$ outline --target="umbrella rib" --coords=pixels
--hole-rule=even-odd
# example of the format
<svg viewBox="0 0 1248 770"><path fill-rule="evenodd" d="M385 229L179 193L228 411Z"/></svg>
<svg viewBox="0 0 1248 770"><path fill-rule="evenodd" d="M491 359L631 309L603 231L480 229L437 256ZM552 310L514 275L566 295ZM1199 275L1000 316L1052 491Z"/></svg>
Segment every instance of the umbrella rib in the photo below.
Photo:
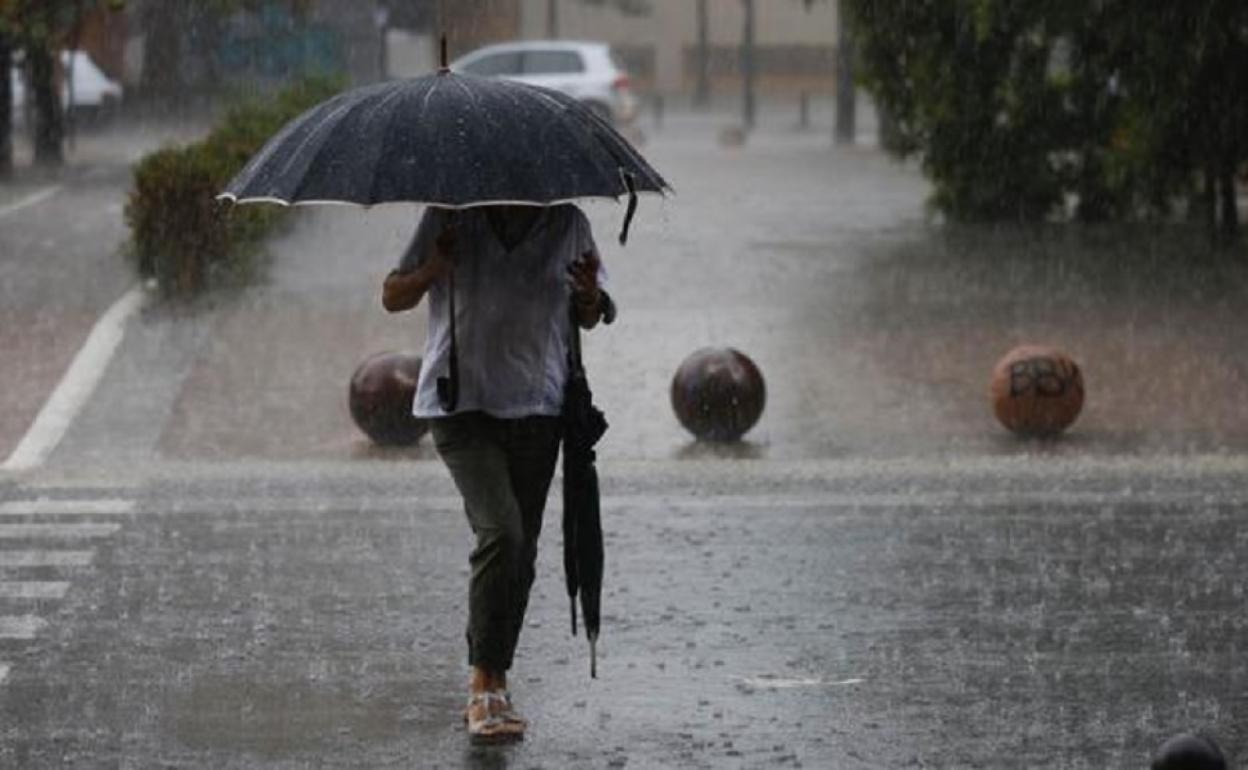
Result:
<svg viewBox="0 0 1248 770"><path fill-rule="evenodd" d="M275 176L279 178L287 172L296 160L300 158L304 147L308 147L315 138L322 141L329 132L350 109L351 105L347 103L328 111L326 118L315 125L305 138L301 140L289 154L287 160L280 168L280 172ZM323 146L313 154L313 161L317 157L323 148ZM291 192L292 201L296 197L297 189Z"/></svg>
<svg viewBox="0 0 1248 770"><path fill-rule="evenodd" d="M374 163L372 169L372 178L369 184L369 201L375 201L379 198L378 187L382 172L390 170L388 166L384 167L379 163ZM394 122L398 119L398 110L393 110L386 121L386 125L381 133L382 138L388 136L392 130ZM400 98L406 94L405 89L395 89L394 93L389 95L380 103L375 106L379 109L394 100Z"/></svg>

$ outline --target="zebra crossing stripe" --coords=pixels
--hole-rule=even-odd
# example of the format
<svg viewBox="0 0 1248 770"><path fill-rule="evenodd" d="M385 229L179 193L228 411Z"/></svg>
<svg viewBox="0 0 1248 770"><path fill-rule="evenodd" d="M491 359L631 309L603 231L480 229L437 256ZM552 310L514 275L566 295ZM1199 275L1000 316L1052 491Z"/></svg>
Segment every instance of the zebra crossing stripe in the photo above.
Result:
<svg viewBox="0 0 1248 770"><path fill-rule="evenodd" d="M0 599L62 599L69 590L70 583L66 581L0 581Z"/></svg>
<svg viewBox="0 0 1248 770"><path fill-rule="evenodd" d="M48 620L32 615L21 615L19 616L0 616L0 639L19 640L31 640L48 625Z"/></svg>
<svg viewBox="0 0 1248 770"><path fill-rule="evenodd" d="M74 567L89 566L94 559L94 551L66 550L0 550L0 568L49 567Z"/></svg>
<svg viewBox="0 0 1248 770"><path fill-rule="evenodd" d="M120 530L121 525L116 523L74 523L52 524L0 524L0 540L39 538L60 539L73 539L105 537L114 534Z"/></svg>
<svg viewBox="0 0 1248 770"><path fill-rule="evenodd" d="M121 515L133 513L135 509L135 502L131 500L115 499L90 499L68 500L40 498L32 500L19 500L0 503L0 516L57 515Z"/></svg>

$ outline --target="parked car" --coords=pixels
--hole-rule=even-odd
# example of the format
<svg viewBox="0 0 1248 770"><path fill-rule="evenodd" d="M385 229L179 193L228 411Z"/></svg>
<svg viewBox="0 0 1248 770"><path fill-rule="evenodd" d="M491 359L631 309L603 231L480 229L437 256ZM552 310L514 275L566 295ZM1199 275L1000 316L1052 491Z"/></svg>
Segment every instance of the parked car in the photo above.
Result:
<svg viewBox="0 0 1248 770"><path fill-rule="evenodd" d="M607 43L540 40L497 44L480 48L457 59L450 65L452 70L480 76L499 77L551 88L581 101L605 119L620 124L627 124L635 118L638 110L638 101L632 90L631 79Z"/></svg>
<svg viewBox="0 0 1248 770"><path fill-rule="evenodd" d="M104 74L85 51L61 51L61 59L65 74L61 87L62 105L76 117L95 118L116 108L122 99L124 91L121 85ZM26 84L19 67L14 65L11 75L14 115L20 119L26 113Z"/></svg>

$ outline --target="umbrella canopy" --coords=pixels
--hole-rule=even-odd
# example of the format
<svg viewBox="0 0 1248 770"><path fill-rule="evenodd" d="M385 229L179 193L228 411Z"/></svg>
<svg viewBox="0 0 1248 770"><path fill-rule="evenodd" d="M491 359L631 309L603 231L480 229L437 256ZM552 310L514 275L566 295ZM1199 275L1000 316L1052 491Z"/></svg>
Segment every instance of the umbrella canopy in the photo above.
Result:
<svg viewBox="0 0 1248 770"><path fill-rule="evenodd" d="M563 555L567 590L571 601L572 634L577 634L576 601L579 595L586 634L591 651L591 677L596 677L596 644L600 627L600 604L604 567L604 553L598 480L593 447L606 431L607 423L602 412L593 405L592 396L580 357L579 335L573 320L573 343L569 352L570 373L565 389L565 401L563 409Z"/></svg>
<svg viewBox="0 0 1248 770"><path fill-rule="evenodd" d="M404 201L458 208L494 204L546 205L586 198L618 198L634 191L664 193L670 186L612 126L579 102L559 92L527 84L455 73L445 69L429 75L357 88L328 99L287 124L240 171L219 197L240 202L266 201L288 204L341 202L365 205Z"/></svg>

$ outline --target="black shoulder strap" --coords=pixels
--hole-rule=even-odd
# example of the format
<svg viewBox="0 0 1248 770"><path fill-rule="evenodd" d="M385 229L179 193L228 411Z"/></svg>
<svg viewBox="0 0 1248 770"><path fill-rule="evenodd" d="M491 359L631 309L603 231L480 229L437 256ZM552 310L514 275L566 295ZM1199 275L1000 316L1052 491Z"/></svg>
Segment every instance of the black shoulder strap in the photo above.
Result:
<svg viewBox="0 0 1248 770"><path fill-rule="evenodd" d="M580 327L578 322L574 300L569 299L569 315L570 329L568 354L569 368L569 376L584 374L584 369L581 354L581 342Z"/></svg>
<svg viewBox="0 0 1248 770"><path fill-rule="evenodd" d="M441 407L447 413L453 412L458 404L459 373L457 349L455 297L455 289L453 273L448 278L448 300L450 344L447 377L439 377L436 382L437 393Z"/></svg>
<svg viewBox="0 0 1248 770"><path fill-rule="evenodd" d="M458 401L459 381L459 374L457 346L454 271L453 269L448 277L448 301L450 344L448 364L448 376L436 378L436 389L440 405L445 412L450 413L456 409ZM455 212L451 212L448 218L453 221L456 216Z"/></svg>

